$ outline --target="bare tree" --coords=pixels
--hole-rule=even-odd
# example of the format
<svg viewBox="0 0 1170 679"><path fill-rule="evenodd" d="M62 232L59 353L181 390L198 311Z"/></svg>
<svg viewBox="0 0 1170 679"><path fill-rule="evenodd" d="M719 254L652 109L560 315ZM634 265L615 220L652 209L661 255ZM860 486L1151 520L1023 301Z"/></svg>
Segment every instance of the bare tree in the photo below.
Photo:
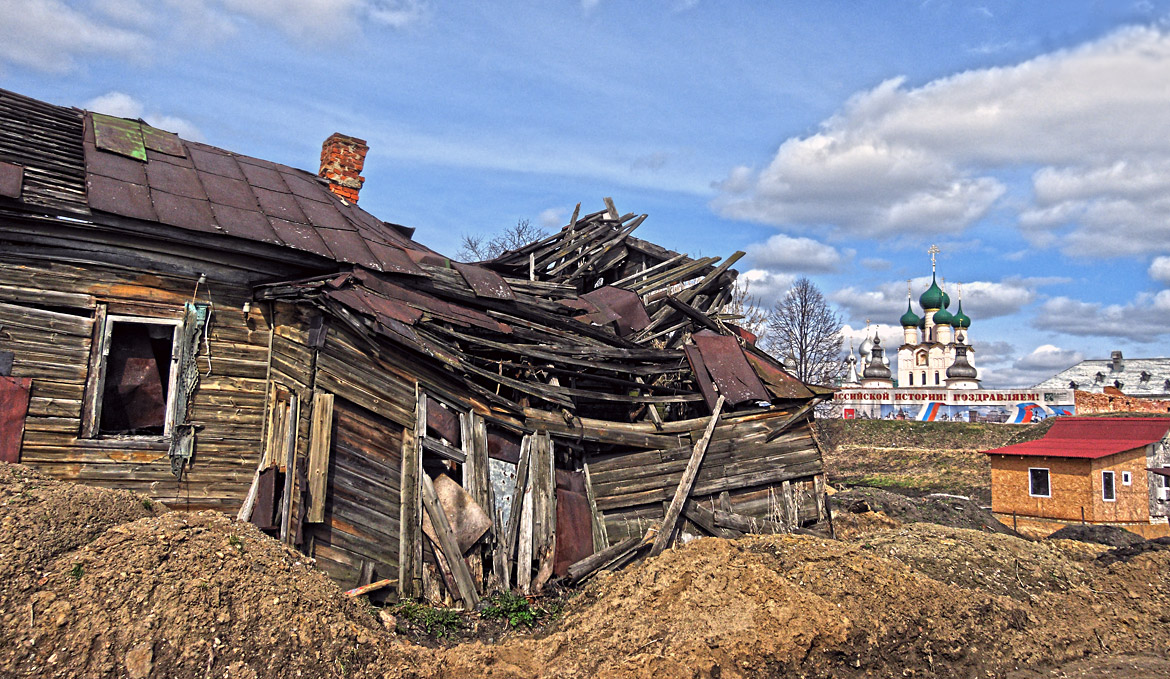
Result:
<svg viewBox="0 0 1170 679"><path fill-rule="evenodd" d="M831 384L840 373L843 363L841 356L842 341L840 320L830 307L818 287L807 278L803 277L796 281L786 294L768 314L766 348L774 355L784 360L791 358L795 365L796 376L803 381L815 384Z"/></svg>
<svg viewBox="0 0 1170 679"><path fill-rule="evenodd" d="M506 251L513 250L548 236L548 232L542 228L532 225L528 219L519 219L516 224L493 236L489 237L483 234L474 235L464 234L461 238L461 246L458 256L464 261L483 261L493 259Z"/></svg>

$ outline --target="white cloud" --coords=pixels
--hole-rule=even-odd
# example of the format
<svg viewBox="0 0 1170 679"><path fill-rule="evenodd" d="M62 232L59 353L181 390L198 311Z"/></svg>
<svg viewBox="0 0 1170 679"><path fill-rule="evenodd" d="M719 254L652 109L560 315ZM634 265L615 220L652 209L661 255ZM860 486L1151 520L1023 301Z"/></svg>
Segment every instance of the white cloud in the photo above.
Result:
<svg viewBox="0 0 1170 679"><path fill-rule="evenodd" d="M771 309L789 290L796 279L795 275L784 273L776 273L761 269L752 269L740 273L737 280L742 285L746 285L748 294L759 300L760 307L764 309Z"/></svg>
<svg viewBox="0 0 1170 679"><path fill-rule="evenodd" d="M1037 299L1039 288L1064 281L1057 278L1025 278L1009 277L997 282L989 281L963 282L962 287L963 312L972 318L973 328L982 321L1014 314ZM846 311L853 320L866 319L896 321L906 310L906 283L901 281L890 281L865 290L852 286L839 289L829 295L830 300ZM911 281L913 308L916 314L921 314L918 298L930 285L930 277L919 277ZM955 312L959 299L957 287L947 283L946 289L951 298L950 311Z"/></svg>
<svg viewBox="0 0 1170 679"><path fill-rule="evenodd" d="M1048 343L1035 348L1028 354L1017 359L1009 353L996 353L996 348L983 345L976 345L977 365L979 366L984 387L997 388L1021 388L1033 386L1049 378L1055 374L1082 360L1085 356L1079 351L1064 349ZM998 342L991 345L1002 344L1010 348L1006 343Z"/></svg>
<svg viewBox="0 0 1170 679"><path fill-rule="evenodd" d="M1131 303L1106 305L1080 301L1061 296L1045 302L1033 322L1034 327L1044 330L1051 330L1078 336L1093 336L1128 339L1137 342L1152 342L1170 333L1170 328L1163 319L1170 313L1170 290L1163 290L1155 294L1140 293Z"/></svg>
<svg viewBox="0 0 1170 679"><path fill-rule="evenodd" d="M847 235L867 237L892 233L959 232L988 212L1007 190L997 171L1034 167L1035 204L1025 212L1024 225L1032 242L1044 246L1060 244L1067 252L1093 256L1134 253L1140 245L1170 252L1170 236L1157 228L1170 217L1170 106L1170 33L1162 27L1130 27L1078 47L1049 53L1013 66L966 71L913 88L897 77L856 95L812 135L786 140L765 169L735 168L721 185L715 207L725 215L785 226L828 225Z"/></svg>
<svg viewBox="0 0 1170 679"><path fill-rule="evenodd" d="M1170 257L1164 256L1159 256L1152 261L1148 269L1148 275L1153 279L1166 284L1170 285Z"/></svg>
<svg viewBox="0 0 1170 679"><path fill-rule="evenodd" d="M805 237L792 237L781 234L775 234L764 243L751 244L747 248L747 253L757 267L788 272L829 272L837 270L843 259L842 254L833 247Z"/></svg>
<svg viewBox="0 0 1170 679"><path fill-rule="evenodd" d="M6 0L0 3L0 61L10 63L40 71L60 73L73 69L76 57L102 55L132 58L150 49L151 42L145 35L137 30L120 26L108 17L98 17L56 0Z"/></svg>
<svg viewBox="0 0 1170 679"><path fill-rule="evenodd" d="M1035 348L1031 353L1014 362L1014 367L1023 370L1038 370L1050 375L1065 369L1084 360L1084 355L1079 351L1064 349L1048 343Z"/></svg>
<svg viewBox="0 0 1170 679"><path fill-rule="evenodd" d="M147 110L143 103L129 95L118 91L112 91L94 98L83 104L83 108L96 112L119 117L144 120L151 126L178 134L182 138L194 141L201 141L203 136L199 129L188 120Z"/></svg>
<svg viewBox="0 0 1170 679"><path fill-rule="evenodd" d="M565 225L567 221L565 217L567 211L562 208L549 208L542 211L538 216L537 220L540 227L547 229L551 229L558 228Z"/></svg>

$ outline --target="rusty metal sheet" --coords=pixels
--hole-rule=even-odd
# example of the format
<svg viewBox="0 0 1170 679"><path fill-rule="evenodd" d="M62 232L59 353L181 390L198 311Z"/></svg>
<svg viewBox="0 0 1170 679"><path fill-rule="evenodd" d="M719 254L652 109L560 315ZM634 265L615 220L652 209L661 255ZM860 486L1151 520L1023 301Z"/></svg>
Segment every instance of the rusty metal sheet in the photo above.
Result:
<svg viewBox="0 0 1170 679"><path fill-rule="evenodd" d="M282 173L282 179L294 195L318 202L329 203L331 194L327 186L315 176L306 173Z"/></svg>
<svg viewBox="0 0 1170 679"><path fill-rule="evenodd" d="M144 123L140 128L143 141L146 148L157 152L177 157L186 157L186 152L182 143L177 134L158 129Z"/></svg>
<svg viewBox="0 0 1170 679"><path fill-rule="evenodd" d="M176 227L210 233L223 233L218 226L208 201L179 196L162 191L152 189L150 193L159 221Z"/></svg>
<svg viewBox="0 0 1170 679"><path fill-rule="evenodd" d="M334 255L314 228L306 224L299 224L276 218L269 217L269 222L276 233L285 244L292 248L308 252L328 258L335 259Z"/></svg>
<svg viewBox="0 0 1170 679"><path fill-rule="evenodd" d="M279 488L283 488L278 467L272 466L260 473L257 487L258 491L250 521L260 529L265 530L272 530L280 527L276 511L276 502Z"/></svg>
<svg viewBox="0 0 1170 679"><path fill-rule="evenodd" d="M121 433L157 429L160 434L165 421L167 396L164 376L169 369L169 357L166 365L161 365L155 353L151 335L153 329L142 324L122 323L116 325L110 340L110 350L107 359L106 376L102 399L100 430L105 433ZM159 326L164 331L173 331L170 326ZM169 346L169 342L164 338L159 341Z"/></svg>
<svg viewBox="0 0 1170 679"><path fill-rule="evenodd" d="M750 344L755 345L758 339L757 335L740 326L730 323L725 322L724 324L736 334Z"/></svg>
<svg viewBox="0 0 1170 679"><path fill-rule="evenodd" d="M209 173L228 178L244 181L247 179L233 156L216 148L202 145L189 144L189 154L195 168L204 173Z"/></svg>
<svg viewBox="0 0 1170 679"><path fill-rule="evenodd" d="M777 399L799 399L810 398L814 395L804 383L784 371L779 364L769 357L759 355L752 351L745 351L745 356L758 376L763 380L768 391Z"/></svg>
<svg viewBox="0 0 1170 679"><path fill-rule="evenodd" d="M259 202L250 185L243 181L205 172L199 172L199 178L211 203L225 205L244 210L260 211Z"/></svg>
<svg viewBox="0 0 1170 679"><path fill-rule="evenodd" d="M0 461L14 463L20 462L20 450L31 390L31 378L0 377Z"/></svg>
<svg viewBox="0 0 1170 679"><path fill-rule="evenodd" d="M137 160L116 154L99 151L91 143L85 143L84 148L87 173L97 174L119 180L142 185L147 185L145 169L145 164Z"/></svg>
<svg viewBox="0 0 1170 679"><path fill-rule="evenodd" d="M429 295L410 289L382 279L369 272L359 271L354 273L367 287L384 296L399 300L433 315L463 325L471 325L511 335L512 329L508 326L498 322L479 311L446 302Z"/></svg>
<svg viewBox="0 0 1170 679"><path fill-rule="evenodd" d="M95 113L91 113L95 137L95 144L98 149L115 153L134 158L141 161L147 161L146 151L141 131L141 126L139 122Z"/></svg>
<svg viewBox="0 0 1170 679"><path fill-rule="evenodd" d="M433 399L427 399L427 425L428 433L432 433L447 441L453 446L457 448L461 445L461 433L458 413L446 408L440 403Z"/></svg>
<svg viewBox="0 0 1170 679"><path fill-rule="evenodd" d="M271 243L279 245L283 243L274 230L266 216L258 212L250 210L244 210L226 205L212 203L211 207L216 221L226 234L245 239Z"/></svg>
<svg viewBox="0 0 1170 679"><path fill-rule="evenodd" d="M0 162L0 196L17 199L20 198L23 179L23 167L12 163L4 162Z"/></svg>
<svg viewBox="0 0 1170 679"><path fill-rule="evenodd" d="M309 224L308 220L300 208L292 194L274 191L253 185L253 191L256 195L262 212L272 217L283 219L294 222Z"/></svg>
<svg viewBox="0 0 1170 679"><path fill-rule="evenodd" d="M375 294L367 290L358 288L356 292L360 295L364 303L377 313L382 314L403 323L412 325L422 318L422 312L399 301L385 298Z"/></svg>
<svg viewBox="0 0 1170 679"><path fill-rule="evenodd" d="M311 224L318 227L353 231L357 228L347 220L332 204L319 202L294 196L294 198Z"/></svg>
<svg viewBox="0 0 1170 679"><path fill-rule="evenodd" d="M148 187L105 177L98 175L87 175L88 202L91 208L123 216L157 222L158 216L151 200Z"/></svg>
<svg viewBox="0 0 1170 679"><path fill-rule="evenodd" d="M692 335L692 340L699 350L707 370L719 391L732 406L751 401L770 401L769 394L749 363L736 338L705 330Z"/></svg>
<svg viewBox="0 0 1170 679"><path fill-rule="evenodd" d="M709 411L713 411L718 395L697 346L688 344L683 346L683 350L694 375L701 394L708 406Z"/></svg>
<svg viewBox="0 0 1170 679"><path fill-rule="evenodd" d="M616 316L616 323L618 334L624 337L649 326L651 322L638 294L632 291L612 286L606 286L586 293L580 296L589 301L607 314Z"/></svg>
<svg viewBox="0 0 1170 679"><path fill-rule="evenodd" d="M467 264L452 262L453 266L471 288L477 297L505 300L515 300L515 294L500 275L483 267Z"/></svg>
<svg viewBox="0 0 1170 679"><path fill-rule="evenodd" d="M556 477L556 539L554 561L554 573L558 578L567 575L569 566L593 554L592 529L592 515L584 489L584 473L557 469L555 473Z"/></svg>
<svg viewBox="0 0 1170 679"><path fill-rule="evenodd" d="M381 269L380 263L365 244L364 240L354 231L323 228L317 228L316 232L325 242L338 260L349 263L357 264L377 270Z"/></svg>
<svg viewBox="0 0 1170 679"><path fill-rule="evenodd" d="M280 172L269 163L261 165L262 161L241 157L236 157L240 168L246 179L252 186L282 193L289 193L289 189L284 183Z"/></svg>
<svg viewBox="0 0 1170 679"><path fill-rule="evenodd" d="M179 166L164 162L149 162L146 167L146 171L149 187L172 194L189 198L206 200L207 196L199 181L197 173L194 169Z"/></svg>
<svg viewBox="0 0 1170 679"><path fill-rule="evenodd" d="M485 512L460 485L444 474L440 474L434 480L434 487L444 514L447 518L461 553L466 551L480 539L492 526L492 522ZM439 544L430 520L423 520L423 531L434 544Z"/></svg>
<svg viewBox="0 0 1170 679"><path fill-rule="evenodd" d="M385 244L366 238L366 245L379 260L381 264L382 271L389 273L394 273L419 276L426 276L427 274L413 262L403 249L393 245Z"/></svg>
<svg viewBox="0 0 1170 679"><path fill-rule="evenodd" d="M511 434L493 429L488 429L487 440L489 458L505 461L514 464L518 464L520 452L520 438Z"/></svg>

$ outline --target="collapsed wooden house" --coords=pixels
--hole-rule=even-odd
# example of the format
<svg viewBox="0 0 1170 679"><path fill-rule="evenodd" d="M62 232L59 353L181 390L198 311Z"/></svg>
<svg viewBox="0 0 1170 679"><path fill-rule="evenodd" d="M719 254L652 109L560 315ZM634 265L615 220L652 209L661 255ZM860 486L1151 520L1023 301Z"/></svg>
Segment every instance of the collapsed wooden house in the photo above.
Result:
<svg viewBox="0 0 1170 679"><path fill-rule="evenodd" d="M146 124L50 105L0 90L0 439L18 440L8 457L67 480L143 491L176 508L233 511L308 555L345 586L385 581L400 595L455 598L471 606L487 588L538 588L554 577L581 578L689 536L817 529L827 522L821 456L811 431L812 408L828 392L796 381L720 312L731 299L735 257L693 259L631 236L646 215L619 214L615 207L574 217L556 234L487 262L457 263L412 240L413 230L381 221L356 206L365 142L336 134L325 142L319 175L180 139Z"/></svg>

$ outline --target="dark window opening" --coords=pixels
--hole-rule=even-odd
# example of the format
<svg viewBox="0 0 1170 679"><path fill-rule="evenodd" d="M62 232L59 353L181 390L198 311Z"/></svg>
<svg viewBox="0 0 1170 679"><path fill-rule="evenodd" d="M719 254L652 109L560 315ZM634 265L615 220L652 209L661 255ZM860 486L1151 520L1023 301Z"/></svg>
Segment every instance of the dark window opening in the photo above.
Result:
<svg viewBox="0 0 1170 679"><path fill-rule="evenodd" d="M914 385L914 377L913 373L909 373L909 385L912 386Z"/></svg>
<svg viewBox="0 0 1170 679"><path fill-rule="evenodd" d="M1049 470L1045 468L1029 468L1029 495L1039 497L1051 497Z"/></svg>
<svg viewBox="0 0 1170 679"><path fill-rule="evenodd" d="M1116 501L1115 486L1115 473L1112 471L1102 471L1102 496L1104 501Z"/></svg>
<svg viewBox="0 0 1170 679"><path fill-rule="evenodd" d="M937 370L934 374L934 380L936 385L940 385L940 374Z"/></svg>
<svg viewBox="0 0 1170 679"><path fill-rule="evenodd" d="M106 361L105 379L102 394L99 434L163 435L166 421L175 326L170 324L112 321L108 343L109 351Z"/></svg>

